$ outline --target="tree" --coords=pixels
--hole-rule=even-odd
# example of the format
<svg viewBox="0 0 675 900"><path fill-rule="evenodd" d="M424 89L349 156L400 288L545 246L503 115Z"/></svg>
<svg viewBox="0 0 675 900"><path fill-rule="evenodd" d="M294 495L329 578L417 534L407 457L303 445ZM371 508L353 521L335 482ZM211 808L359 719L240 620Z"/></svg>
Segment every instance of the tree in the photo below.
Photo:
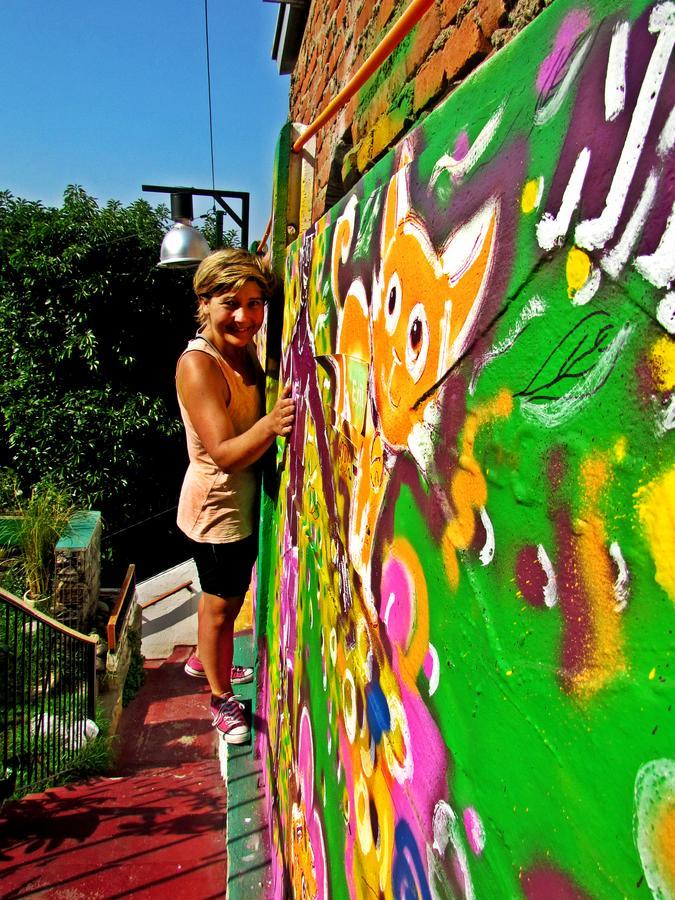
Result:
<svg viewBox="0 0 675 900"><path fill-rule="evenodd" d="M190 273L156 269L160 244L169 222L168 212L140 200L125 208L115 200L102 207L80 187L70 186L65 192L62 208L50 208L0 192L0 376L0 464L14 468L26 489L50 473L74 486L81 502L100 508L109 534L175 506L187 455L175 398L174 375L176 359L195 327Z"/></svg>

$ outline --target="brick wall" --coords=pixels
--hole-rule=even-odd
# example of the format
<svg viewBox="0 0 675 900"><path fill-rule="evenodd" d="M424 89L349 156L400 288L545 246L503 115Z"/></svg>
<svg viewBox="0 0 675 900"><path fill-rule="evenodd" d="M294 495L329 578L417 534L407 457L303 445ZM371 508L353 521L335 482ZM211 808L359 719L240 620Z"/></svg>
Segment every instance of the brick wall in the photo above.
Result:
<svg viewBox="0 0 675 900"><path fill-rule="evenodd" d="M313 218L317 218L429 110L456 87L481 62L537 16L550 0L437 0L406 39L342 111L318 136ZM405 0L313 0L298 59L291 78L290 120L308 125L326 104L342 89L410 3Z"/></svg>

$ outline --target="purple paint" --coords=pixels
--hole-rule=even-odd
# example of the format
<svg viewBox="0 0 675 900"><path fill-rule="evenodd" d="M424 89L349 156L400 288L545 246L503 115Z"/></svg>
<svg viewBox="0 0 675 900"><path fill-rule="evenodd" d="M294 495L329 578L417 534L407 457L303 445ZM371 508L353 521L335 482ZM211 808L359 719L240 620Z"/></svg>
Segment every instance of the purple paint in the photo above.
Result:
<svg viewBox="0 0 675 900"><path fill-rule="evenodd" d="M552 51L544 60L539 69L536 84L539 95L545 95L559 81L574 50L578 39L588 27L590 23L589 14L584 10L573 10L564 18L555 40Z"/></svg>
<svg viewBox="0 0 675 900"><path fill-rule="evenodd" d="M572 690L574 677L579 674L586 668L592 641L592 620L589 602L577 570L574 533L570 516L566 510L558 509L552 515L557 535L558 564L557 568L559 603L564 622L560 677L565 690Z"/></svg>
<svg viewBox="0 0 675 900"><path fill-rule="evenodd" d="M590 900L590 896L584 891L565 873L550 866L543 865L524 871L521 875L521 883L526 900Z"/></svg>
<svg viewBox="0 0 675 900"><path fill-rule="evenodd" d="M656 38L648 29L649 15L648 10L631 27L626 73L625 111L611 122L604 121L604 93L608 54L614 22L606 19L594 39L578 81L574 109L545 204L546 211L554 215L558 211L574 165L582 148L589 148L591 156L579 205L573 221L601 216L623 147ZM661 87L652 119L616 230L614 240L621 235L640 197L647 177L655 166L660 169L662 165L656 154L656 143L675 101L675 70L671 67ZM670 153L670 159L665 161L656 200L634 253L651 253L658 243L672 208L673 161ZM590 252L593 259L599 257L602 249Z"/></svg>
<svg viewBox="0 0 675 900"><path fill-rule="evenodd" d="M468 153L470 146L468 134L465 129L457 137L452 153L453 158L456 160L462 160Z"/></svg>
<svg viewBox="0 0 675 900"><path fill-rule="evenodd" d="M544 589L548 580L539 561L537 549L534 545L529 545L522 548L518 554L516 561L516 579L518 587L526 601L534 607L541 607L545 606L544 595Z"/></svg>

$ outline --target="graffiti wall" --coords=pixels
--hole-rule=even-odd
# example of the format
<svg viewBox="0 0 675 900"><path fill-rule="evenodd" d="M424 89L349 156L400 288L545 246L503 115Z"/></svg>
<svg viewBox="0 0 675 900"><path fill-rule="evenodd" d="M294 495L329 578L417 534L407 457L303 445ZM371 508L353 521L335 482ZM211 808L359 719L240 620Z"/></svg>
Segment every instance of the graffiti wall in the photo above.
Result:
<svg viewBox="0 0 675 900"><path fill-rule="evenodd" d="M675 70L675 2L556 3L433 112L342 201L293 245L287 254L282 369L298 400L297 426L278 459L282 482L271 528L275 543L263 648L267 668L260 705L267 718L263 739L278 896L289 888L298 897L503 898L670 897L675 895L675 653L675 469L672 446L675 423Z"/></svg>

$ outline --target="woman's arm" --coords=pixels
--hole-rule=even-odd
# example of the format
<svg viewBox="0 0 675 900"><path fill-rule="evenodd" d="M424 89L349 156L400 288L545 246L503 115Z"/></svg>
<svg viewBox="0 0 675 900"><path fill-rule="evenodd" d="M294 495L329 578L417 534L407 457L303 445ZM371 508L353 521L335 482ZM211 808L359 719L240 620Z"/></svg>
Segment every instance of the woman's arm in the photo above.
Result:
<svg viewBox="0 0 675 900"><path fill-rule="evenodd" d="M295 411L295 403L290 397L291 385L286 386L271 412L260 419L247 431L235 437L232 421L226 406L229 394L229 389L216 360L204 352L187 352L179 362L177 372L177 387L180 398L199 437L208 453L218 467L226 472L235 472L250 466L260 458L273 442L276 436L287 436L292 429Z"/></svg>

